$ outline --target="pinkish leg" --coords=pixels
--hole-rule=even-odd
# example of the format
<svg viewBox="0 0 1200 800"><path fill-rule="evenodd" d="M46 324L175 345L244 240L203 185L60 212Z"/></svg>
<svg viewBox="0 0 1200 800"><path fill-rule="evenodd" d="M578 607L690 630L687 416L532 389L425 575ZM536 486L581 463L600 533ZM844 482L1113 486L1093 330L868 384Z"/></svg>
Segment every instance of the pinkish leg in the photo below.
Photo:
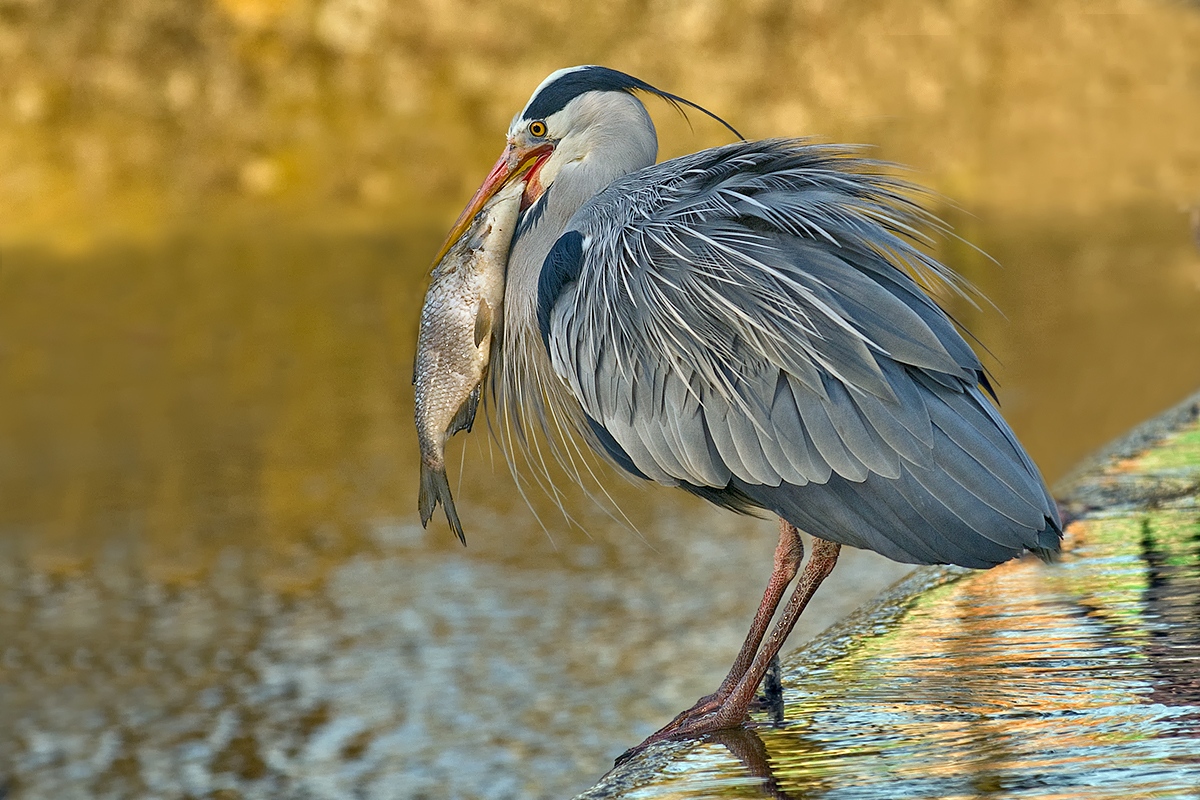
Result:
<svg viewBox="0 0 1200 800"><path fill-rule="evenodd" d="M670 723L618 759L618 764L655 741L691 737L739 725L745 721L750 704L772 659L776 657L784 642L793 629L800 615L822 582L834 570L841 545L814 537L813 551L785 608L780 619L760 650L758 645L763 633L754 634L767 601L766 595L746 643L755 638L750 664L744 668L731 689L725 692L725 685L715 694L703 699L696 707L678 716ZM747 648L745 645L726 682L732 679ZM767 593L772 591L777 576L774 572ZM768 612L763 629L772 616ZM784 582L779 591L780 595L788 583ZM781 531L781 550L784 538Z"/></svg>
<svg viewBox="0 0 1200 800"><path fill-rule="evenodd" d="M729 672L716 692L701 698L694 706L676 716L664 730L686 719L710 712L719 706L740 682L752 664L763 638L787 587L795 577L804 556L804 547L798 529L781 518L779 540L775 551L773 570L759 606L743 644Z"/></svg>

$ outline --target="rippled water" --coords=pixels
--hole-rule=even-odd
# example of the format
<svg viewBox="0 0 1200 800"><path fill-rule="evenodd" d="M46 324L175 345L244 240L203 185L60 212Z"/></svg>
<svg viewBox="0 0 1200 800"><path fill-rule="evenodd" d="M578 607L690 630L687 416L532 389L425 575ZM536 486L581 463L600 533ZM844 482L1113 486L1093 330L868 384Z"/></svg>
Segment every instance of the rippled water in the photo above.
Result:
<svg viewBox="0 0 1200 800"><path fill-rule="evenodd" d="M585 60L616 66L712 108L751 137L804 135L869 144L947 198L929 200L959 233L1003 264L951 239L937 254L979 284L1000 310L953 308L989 349L1006 416L1052 480L1092 448L1194 389L1200 378L1200 254L1190 225L1200 183L1200 16L1192 4L1152 0L1067 0L1051 4L941 0L870 3L615 0L600 4L454 0L0 0L0 785L13 797L559 797L586 786L620 753L715 685L737 648L771 565L772 523L739 520L678 495L605 479L636 532L569 491L570 523L534 493L531 514L481 430L452 443L451 466L471 547L462 550L438 518L427 533L415 524L416 452L408 369L430 254L499 151L501 130L548 71ZM792 640L795 645L903 574L906 567L847 553ZM728 141L723 128L651 103L665 157Z"/></svg>
<svg viewBox="0 0 1200 800"><path fill-rule="evenodd" d="M318 592L278 586L266 556L228 545L196 582L163 580L123 546L111 546L97 557L88 576L49 578L9 551L0 566L0 673L6 726L0 737L0 778L7 775L18 798L178 796L227 791L248 797L552 797L603 772L615 757L717 681L738 645L756 598L741 587L769 569L772 525L761 531L761 549L721 547L687 536L696 516L683 513L657 527L658 555L635 539L611 549L574 547L571 562L557 569L496 564L433 553L424 531L410 522L379 522L359 554L330 569ZM862 556L845 564L844 586L879 588L904 568ZM798 633L803 639L848 609L834 599ZM712 535L737 538L740 524L730 521Z"/></svg>
<svg viewBox="0 0 1200 800"><path fill-rule="evenodd" d="M855 634L818 642L786 663L786 722L678 752L659 778L622 797L732 797L933 798L989 796L1035 798L1185 798L1200 794L1200 495L1192 492L1159 508L1110 509L1072 525L1070 550L1059 565L1047 566L1029 558L919 594L891 625L885 612ZM1122 472L1156 480L1189 475L1194 485L1200 477L1200 429L1175 437L1168 448L1122 467Z"/></svg>

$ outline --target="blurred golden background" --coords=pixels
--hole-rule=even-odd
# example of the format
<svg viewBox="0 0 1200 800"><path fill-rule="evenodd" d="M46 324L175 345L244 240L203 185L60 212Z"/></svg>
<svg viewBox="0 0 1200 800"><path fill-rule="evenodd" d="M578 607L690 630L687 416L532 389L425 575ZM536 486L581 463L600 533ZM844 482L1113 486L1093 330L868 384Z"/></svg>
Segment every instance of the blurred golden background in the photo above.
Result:
<svg viewBox="0 0 1200 800"><path fill-rule="evenodd" d="M538 788L559 791L641 736L635 733L710 689L728 655L704 635L716 609L689 606L684 594L729 582L718 604L735 647L769 569L772 534L734 536L746 524L668 492L613 484L645 543L581 499L571 507L587 536L550 511L538 525L479 429L464 446L463 511L471 548L461 552L437 518L427 534L416 527L417 451L411 425L410 360L429 261L440 239L501 148L507 123L546 74L565 65L602 62L713 109L749 137L800 136L864 143L946 198L935 210L1000 266L965 244L948 242L938 255L974 280L999 310L952 309L989 349L1005 414L1051 481L1093 448L1200 386L1200 6L1169 0L1009 0L612 2L590 6L506 0L0 0L0 549L9 678L26 686L29 720L59 673L33 665L44 651L68 665L80 648L142 647L148 633L112 619L162 619L159 600L122 607L134 590L188 602L207 593L234 553L254 597L299 604L332 602L349 566L378 557L406 587L441 569L508 569L523 577L498 604L520 616L543 608L542 581L590 581L615 593L560 629L559 640L609 630L592 644L626 654L596 665L583 637L575 659L576 680L594 688L629 681L629 707L577 758L552 749ZM689 122L650 100L665 158L725 142L728 134L698 114ZM663 635L692 626L690 655L660 651L646 664L627 654L658 644L630 633L666 604L682 609ZM445 630L421 627L440 589L378 600L439 643ZM527 627L495 642L517 671L536 670ZM206 659L228 633L208 617L179 634ZM498 751L532 764L503 722L493 722ZM652 683L693 657L706 659L669 691ZM262 640L235 638L233 660L251 657ZM43 605L58 592L77 599L51 615ZM696 567L673 591L648 586ZM511 724L536 731L552 713ZM256 624L270 630L275 612L259 610ZM328 649L355 652L335 635ZM589 699L580 714L612 700Z"/></svg>

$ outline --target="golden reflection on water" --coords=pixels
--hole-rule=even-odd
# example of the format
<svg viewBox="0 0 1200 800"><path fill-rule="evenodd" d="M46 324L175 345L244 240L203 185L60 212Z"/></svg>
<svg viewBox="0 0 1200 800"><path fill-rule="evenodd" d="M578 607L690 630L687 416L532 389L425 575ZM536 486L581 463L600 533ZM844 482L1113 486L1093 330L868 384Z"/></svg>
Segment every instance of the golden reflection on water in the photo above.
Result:
<svg viewBox="0 0 1200 800"><path fill-rule="evenodd" d="M472 619L472 637L495 622L482 607L415 578L466 564L495 584L506 569L553 586L592 581L602 597L553 596L587 610L561 622L558 635L615 643L603 658L589 648L563 653L574 679L599 686L624 680L639 691L619 701L601 694L571 709L614 717L589 747L564 723L575 757L549 750L544 763L576 764L529 786L560 793L718 679L769 564L770 536L731 535L745 526L684 498L609 481L645 544L575 493L567 502L587 537L534 496L545 531L528 511L482 431L454 447L465 458L461 492L471 548L462 553L444 528L414 529L417 454L411 428L410 358L429 256L499 148L508 119L549 70L577 62L609 63L707 106L751 136L806 135L869 143L947 197L936 210L1003 267L962 243L943 243L940 255L977 282L1005 316L960 305L951 309L990 348L1006 414L1051 479L1091 448L1200 385L1200 255L1188 226L1200 191L1200 12L1188 4L1141 0L1033 3L608 3L582 9L543 3L391 2L384 0L223 0L205 3L0 2L0 549L17 631L34 651L59 636L67 654L96 618L147 617L112 637L136 652L143 625L171 627L155 600L127 608L125 592L180 595L219 618L246 604L326 602L358 558L381 557L388 579L426 588L378 603L425 610L434 598ZM717 126L652 106L666 157L726 141ZM247 658L276 625L265 611L232 632L196 623L195 639L230 637L230 659ZM483 638L518 670L541 676L520 644L532 640L544 666L556 660L549 641L519 625L508 639ZM824 604L858 603L854 588L885 585L895 573L867 560ZM521 616L547 600L513 582L492 606ZM487 724L508 755L530 746L495 716ZM676 603L672 626L625 622ZM73 599L53 614L37 612L43 591ZM221 580L233 587L214 602L208 593ZM680 595L722 588L695 604Z"/></svg>
<svg viewBox="0 0 1200 800"><path fill-rule="evenodd" d="M852 635L820 643L785 663L787 715L783 725L757 727L761 753L719 740L684 748L636 793L598 796L674 797L770 797L943 798L947 797L1132 798L1191 797L1200 779L1200 509L1194 492L1169 502L1104 509L1072 526L1070 547L1062 562L1049 567L1029 558L922 592L890 611L900 621L888 624L879 612L869 622L884 629L875 636ZM1152 482L1185 474L1193 483L1200 472L1200 430L1195 425L1123 466L1122 471Z"/></svg>

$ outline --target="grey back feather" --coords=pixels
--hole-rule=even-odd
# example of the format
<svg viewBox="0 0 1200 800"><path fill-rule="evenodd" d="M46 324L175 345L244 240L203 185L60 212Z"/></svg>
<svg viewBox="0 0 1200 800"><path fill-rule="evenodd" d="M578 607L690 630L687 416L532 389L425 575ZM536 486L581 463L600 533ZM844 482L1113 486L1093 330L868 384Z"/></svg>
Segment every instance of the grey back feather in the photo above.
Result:
<svg viewBox="0 0 1200 800"><path fill-rule="evenodd" d="M982 365L924 287L963 291L959 277L914 245L938 223L910 199L909 187L850 150L787 139L729 145L655 165L618 179L577 210L564 227L584 236L578 274L551 298L546 330L532 331L534 314L525 315L521 337L520 370L500 369L501 391L536 397L544 404L535 416L542 427L576 436L651 479L709 496L730 493L730 506L747 505L773 510L814 535L878 551L900 561L990 566L1029 549L1044 554L1057 550L1060 525L1044 481L981 389ZM612 442L598 442L594 425L605 429Z"/></svg>

